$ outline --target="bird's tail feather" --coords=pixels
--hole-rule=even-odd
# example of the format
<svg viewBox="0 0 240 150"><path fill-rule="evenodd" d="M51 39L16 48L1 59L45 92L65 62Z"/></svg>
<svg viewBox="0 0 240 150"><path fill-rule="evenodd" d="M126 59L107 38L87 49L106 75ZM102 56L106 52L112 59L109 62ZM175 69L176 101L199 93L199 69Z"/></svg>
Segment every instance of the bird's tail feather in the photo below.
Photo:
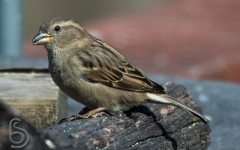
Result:
<svg viewBox="0 0 240 150"><path fill-rule="evenodd" d="M148 102L155 103L167 104L172 105L179 107L192 114L200 118L206 122L209 122L209 120L199 113L184 105L177 101L173 98L168 95L164 94L160 94L156 95L156 94L149 93L147 94L149 98Z"/></svg>

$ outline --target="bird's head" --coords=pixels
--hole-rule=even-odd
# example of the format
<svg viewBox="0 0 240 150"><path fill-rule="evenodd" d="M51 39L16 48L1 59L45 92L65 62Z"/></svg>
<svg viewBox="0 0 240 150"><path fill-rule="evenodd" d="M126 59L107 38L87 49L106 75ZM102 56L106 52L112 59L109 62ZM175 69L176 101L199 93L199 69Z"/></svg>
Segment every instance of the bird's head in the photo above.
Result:
<svg viewBox="0 0 240 150"><path fill-rule="evenodd" d="M55 18L54 19L47 21L41 25L41 26L38 33L37 34L33 39L32 42L34 45L44 45L47 49L48 50L53 50L54 48L55 47L63 49L71 44L75 44L74 45L81 43L80 41L84 39L89 36L89 35L86 30L83 29L78 23L74 21L69 19Z"/></svg>

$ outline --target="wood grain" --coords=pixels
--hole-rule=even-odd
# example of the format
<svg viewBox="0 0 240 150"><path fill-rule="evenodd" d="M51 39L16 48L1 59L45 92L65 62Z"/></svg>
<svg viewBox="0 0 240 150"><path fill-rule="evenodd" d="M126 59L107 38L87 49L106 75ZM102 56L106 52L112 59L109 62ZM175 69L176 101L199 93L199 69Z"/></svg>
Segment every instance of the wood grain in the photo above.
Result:
<svg viewBox="0 0 240 150"><path fill-rule="evenodd" d="M58 118L66 117L67 110L67 103L66 98L62 93L60 97L58 94L58 88L53 82L49 74L47 73L24 72L20 72L16 71L17 73L8 71L10 72L0 72L0 99L5 103L15 108L25 119L38 128L43 128L47 127L56 123ZM61 105L59 105L57 99L61 99Z"/></svg>

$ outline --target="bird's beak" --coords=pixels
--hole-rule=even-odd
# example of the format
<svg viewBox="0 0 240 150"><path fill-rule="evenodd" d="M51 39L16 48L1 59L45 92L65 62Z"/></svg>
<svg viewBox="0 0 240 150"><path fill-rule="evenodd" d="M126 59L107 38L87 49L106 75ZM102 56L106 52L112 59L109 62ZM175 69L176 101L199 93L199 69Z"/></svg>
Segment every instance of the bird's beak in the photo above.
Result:
<svg viewBox="0 0 240 150"><path fill-rule="evenodd" d="M47 43L50 42L53 37L52 35L47 34L40 32L33 38L32 43L35 45L42 45Z"/></svg>

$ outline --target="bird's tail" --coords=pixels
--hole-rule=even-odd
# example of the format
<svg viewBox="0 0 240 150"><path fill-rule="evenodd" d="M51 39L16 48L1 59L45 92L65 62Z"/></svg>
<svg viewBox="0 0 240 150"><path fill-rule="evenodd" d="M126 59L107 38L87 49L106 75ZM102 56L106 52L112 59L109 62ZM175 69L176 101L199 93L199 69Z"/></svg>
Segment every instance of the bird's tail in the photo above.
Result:
<svg viewBox="0 0 240 150"><path fill-rule="evenodd" d="M172 105L179 107L192 114L200 118L206 122L209 122L209 120L199 113L184 105L177 101L173 98L168 95L164 94L159 94L147 93L148 97L149 97L148 102L155 103L167 104Z"/></svg>

